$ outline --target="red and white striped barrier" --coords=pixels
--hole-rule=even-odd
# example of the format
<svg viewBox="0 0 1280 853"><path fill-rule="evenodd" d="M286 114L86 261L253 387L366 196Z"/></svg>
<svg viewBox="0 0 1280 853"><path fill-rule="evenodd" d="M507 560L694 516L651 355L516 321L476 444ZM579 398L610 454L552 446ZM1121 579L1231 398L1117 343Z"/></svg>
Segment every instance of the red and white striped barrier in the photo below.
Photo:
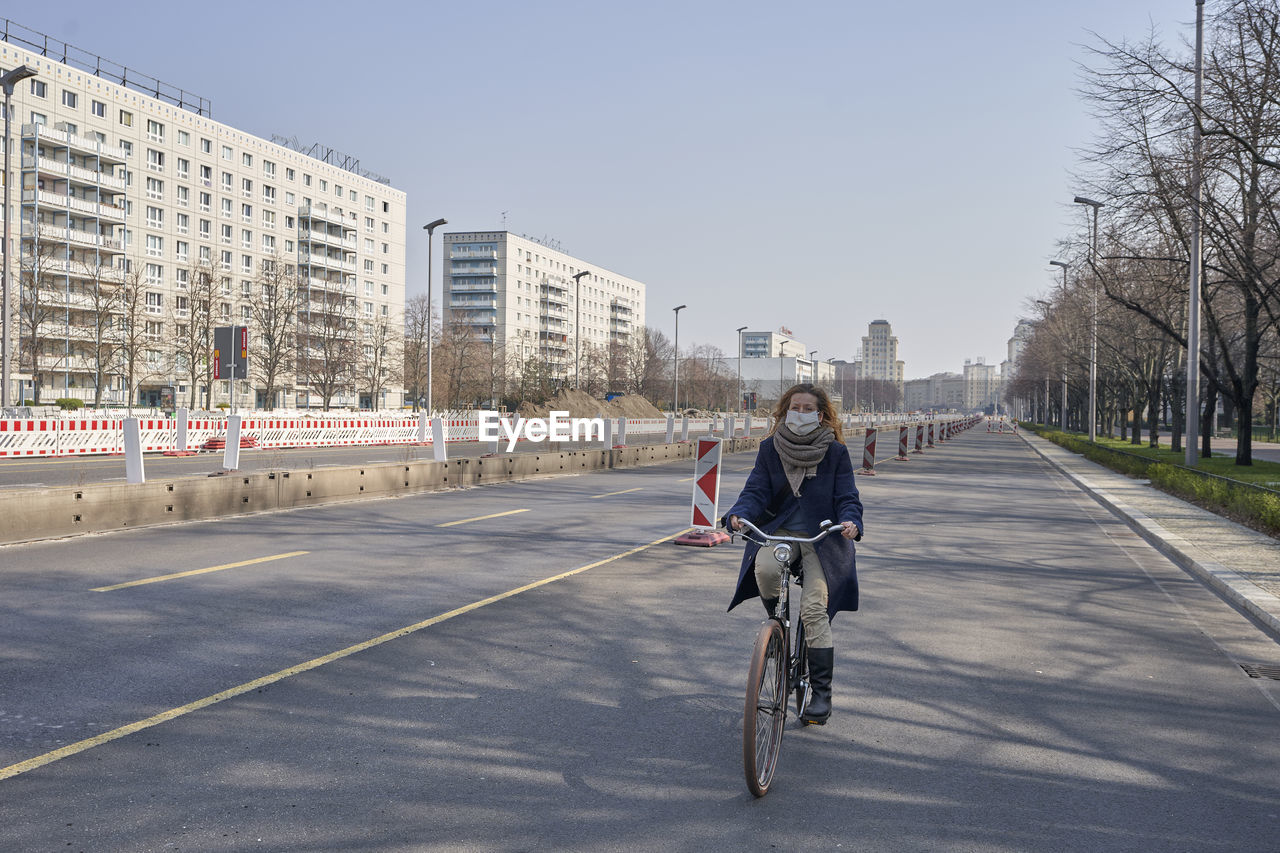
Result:
<svg viewBox="0 0 1280 853"><path fill-rule="evenodd" d="M874 426L867 425L864 440L864 448L862 468L855 473L871 476L875 475L874 469L876 449L876 430Z"/></svg>
<svg viewBox="0 0 1280 853"><path fill-rule="evenodd" d="M925 427L923 423L918 423L916 426L915 441L913 453L916 454L923 454L923 439Z"/></svg>
<svg viewBox="0 0 1280 853"><path fill-rule="evenodd" d="M730 537L722 531L715 530L718 517L718 499L720 480L722 449L722 438L700 438L697 442L693 487L691 522L695 529L674 539L676 544L709 547L729 541Z"/></svg>
<svg viewBox="0 0 1280 853"><path fill-rule="evenodd" d="M899 428L899 438L898 445L899 447L898 456L895 457L895 461L909 461L910 457L907 455L908 447L908 425L902 424Z"/></svg>

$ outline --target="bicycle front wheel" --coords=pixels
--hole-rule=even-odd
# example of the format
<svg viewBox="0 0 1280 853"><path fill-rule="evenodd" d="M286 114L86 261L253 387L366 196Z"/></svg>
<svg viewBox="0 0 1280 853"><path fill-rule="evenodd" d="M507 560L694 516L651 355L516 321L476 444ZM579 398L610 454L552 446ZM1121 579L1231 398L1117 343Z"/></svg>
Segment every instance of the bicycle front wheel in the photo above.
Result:
<svg viewBox="0 0 1280 853"><path fill-rule="evenodd" d="M768 792L776 767L786 720L786 706L788 695L786 634L777 620L769 619L761 628L756 641L748 676L743 731L743 754L745 775L748 787L756 797L762 797Z"/></svg>

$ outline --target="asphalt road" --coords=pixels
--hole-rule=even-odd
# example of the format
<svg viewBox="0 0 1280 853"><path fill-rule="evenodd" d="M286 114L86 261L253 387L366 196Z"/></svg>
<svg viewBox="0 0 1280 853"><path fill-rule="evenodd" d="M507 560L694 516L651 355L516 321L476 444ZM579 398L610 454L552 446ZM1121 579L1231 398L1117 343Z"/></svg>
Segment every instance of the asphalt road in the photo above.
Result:
<svg viewBox="0 0 1280 853"><path fill-rule="evenodd" d="M747 793L741 774L740 724L747 657L761 612L754 602L725 614L741 547L679 548L663 540L685 527L691 465L657 466L0 548L0 847L7 850L538 851L758 850L991 851L1273 851L1280 826L1280 681L1249 679L1238 664L1280 664L1278 645L1036 459L1018 437L973 431L907 463L881 462L876 478L861 478L868 534L860 548L863 610L836 618L836 711L828 726L788 730L774 791L758 802ZM727 457L723 489L736 495L752 456ZM117 586L197 569L218 569L130 586Z"/></svg>

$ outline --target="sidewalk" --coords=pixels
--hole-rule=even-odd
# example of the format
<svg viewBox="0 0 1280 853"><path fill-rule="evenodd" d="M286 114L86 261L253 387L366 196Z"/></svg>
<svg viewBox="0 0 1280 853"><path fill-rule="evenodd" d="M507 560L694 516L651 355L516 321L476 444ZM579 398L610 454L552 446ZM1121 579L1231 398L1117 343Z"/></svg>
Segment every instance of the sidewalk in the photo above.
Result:
<svg viewBox="0 0 1280 853"><path fill-rule="evenodd" d="M1187 571L1200 578L1237 607L1248 612L1274 636L1280 638L1280 541L1255 531L1151 487L1146 480L1131 479L1081 457L1029 432L1019 434L1043 459L1124 520L1149 543Z"/></svg>

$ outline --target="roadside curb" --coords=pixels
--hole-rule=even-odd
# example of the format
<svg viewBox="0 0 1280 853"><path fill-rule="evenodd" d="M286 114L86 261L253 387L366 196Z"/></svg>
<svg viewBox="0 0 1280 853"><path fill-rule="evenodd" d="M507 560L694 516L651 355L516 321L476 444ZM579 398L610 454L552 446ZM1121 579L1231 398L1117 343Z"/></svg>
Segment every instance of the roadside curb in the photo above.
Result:
<svg viewBox="0 0 1280 853"><path fill-rule="evenodd" d="M1025 443L1052 467L1124 521L1147 542L1186 571L1204 582L1229 602L1255 619L1269 633L1280 639L1280 599L1220 563L1196 558L1190 551L1192 543L1184 537L1172 533L1145 514L1122 501L1088 479L1069 470L1032 442L1027 435L1020 433Z"/></svg>

